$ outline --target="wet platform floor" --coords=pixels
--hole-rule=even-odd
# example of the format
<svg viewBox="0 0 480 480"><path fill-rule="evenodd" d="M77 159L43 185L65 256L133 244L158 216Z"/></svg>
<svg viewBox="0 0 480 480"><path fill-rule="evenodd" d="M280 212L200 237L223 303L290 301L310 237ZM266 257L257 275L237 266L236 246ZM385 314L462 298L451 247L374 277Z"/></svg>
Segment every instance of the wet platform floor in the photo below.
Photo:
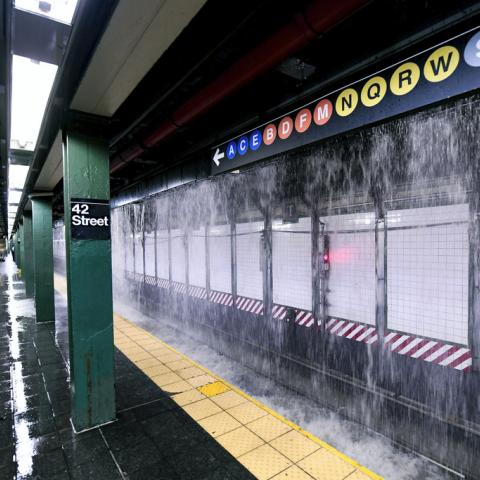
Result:
<svg viewBox="0 0 480 480"><path fill-rule="evenodd" d="M70 423L70 400L68 370L68 342L66 302L61 294L56 297L56 324L35 324L33 301L25 298L23 284L10 264L0 268L0 479L69 479L215 479L330 480L380 478L357 463L301 429L136 325L121 317L115 316L115 346L117 422L76 435ZM56 289L64 293L61 277L56 279Z"/></svg>
<svg viewBox="0 0 480 480"><path fill-rule="evenodd" d="M116 349L116 385L118 417L117 422L80 434L75 434L70 423L70 399L68 373L65 357L68 347L68 336L66 330L66 307L62 304L57 312L57 333L53 324L36 325L33 315L33 301L25 298L23 283L6 274L3 265L0 279L0 479L46 479L50 480L71 479L206 479L250 479L255 478L206 432L164 392L120 352Z"/></svg>

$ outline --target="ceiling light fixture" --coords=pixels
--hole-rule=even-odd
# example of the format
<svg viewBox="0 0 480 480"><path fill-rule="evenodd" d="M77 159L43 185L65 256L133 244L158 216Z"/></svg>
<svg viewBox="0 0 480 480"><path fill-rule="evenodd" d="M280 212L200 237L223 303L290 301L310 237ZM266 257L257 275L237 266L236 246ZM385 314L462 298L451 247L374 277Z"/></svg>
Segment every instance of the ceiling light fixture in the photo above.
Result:
<svg viewBox="0 0 480 480"><path fill-rule="evenodd" d="M15 8L16 8L41 15L62 23L71 24L78 1L79 0L15 0Z"/></svg>
<svg viewBox="0 0 480 480"><path fill-rule="evenodd" d="M12 55L12 83L11 116L10 148L34 151L48 100L58 67L52 64L41 62L16 55Z"/></svg>

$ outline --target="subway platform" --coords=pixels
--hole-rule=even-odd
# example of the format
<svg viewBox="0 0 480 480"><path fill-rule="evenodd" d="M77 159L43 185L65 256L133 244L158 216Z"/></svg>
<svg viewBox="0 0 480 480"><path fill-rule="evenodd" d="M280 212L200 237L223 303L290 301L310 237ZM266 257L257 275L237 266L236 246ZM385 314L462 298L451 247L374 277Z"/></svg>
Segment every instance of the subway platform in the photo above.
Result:
<svg viewBox="0 0 480 480"><path fill-rule="evenodd" d="M379 477L269 409L126 319L114 316L117 418L115 422L78 434L74 430L70 421L67 313L63 277L56 276L56 323L39 324L35 322L33 300L26 297L23 283L12 261L8 259L0 269L0 378L1 382L0 441L0 479L173 479L275 479L306 480L317 479L360 480Z"/></svg>

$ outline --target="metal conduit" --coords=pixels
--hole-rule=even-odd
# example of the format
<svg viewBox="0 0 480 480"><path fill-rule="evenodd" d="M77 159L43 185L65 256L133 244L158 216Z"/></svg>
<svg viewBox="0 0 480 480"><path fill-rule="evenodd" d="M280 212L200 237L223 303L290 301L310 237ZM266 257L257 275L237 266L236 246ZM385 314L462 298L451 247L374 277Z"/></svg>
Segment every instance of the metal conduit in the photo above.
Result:
<svg viewBox="0 0 480 480"><path fill-rule="evenodd" d="M368 0L314 0L305 10L296 14L293 20L277 30L274 34L265 40L236 62L174 111L167 120L163 121L157 128L142 138L140 144L135 144L123 151L112 160L109 172L114 173L139 156L149 148L153 147L171 135L179 128L184 126L212 108L228 96L234 93L290 56L355 12L366 4Z"/></svg>

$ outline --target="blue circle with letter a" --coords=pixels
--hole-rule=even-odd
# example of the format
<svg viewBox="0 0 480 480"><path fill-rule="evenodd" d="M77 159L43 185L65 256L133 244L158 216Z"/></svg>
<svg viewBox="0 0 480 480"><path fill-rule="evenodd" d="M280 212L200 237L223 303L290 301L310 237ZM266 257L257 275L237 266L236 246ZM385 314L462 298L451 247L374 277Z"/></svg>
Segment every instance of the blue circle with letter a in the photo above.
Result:
<svg viewBox="0 0 480 480"><path fill-rule="evenodd" d="M247 136L243 136L239 139L238 144L238 153L241 155L243 155L247 152L249 144L249 141Z"/></svg>
<svg viewBox="0 0 480 480"><path fill-rule="evenodd" d="M237 144L233 141L232 141L227 145L226 152L227 156L229 160L232 160L236 155L237 150L236 145Z"/></svg>

